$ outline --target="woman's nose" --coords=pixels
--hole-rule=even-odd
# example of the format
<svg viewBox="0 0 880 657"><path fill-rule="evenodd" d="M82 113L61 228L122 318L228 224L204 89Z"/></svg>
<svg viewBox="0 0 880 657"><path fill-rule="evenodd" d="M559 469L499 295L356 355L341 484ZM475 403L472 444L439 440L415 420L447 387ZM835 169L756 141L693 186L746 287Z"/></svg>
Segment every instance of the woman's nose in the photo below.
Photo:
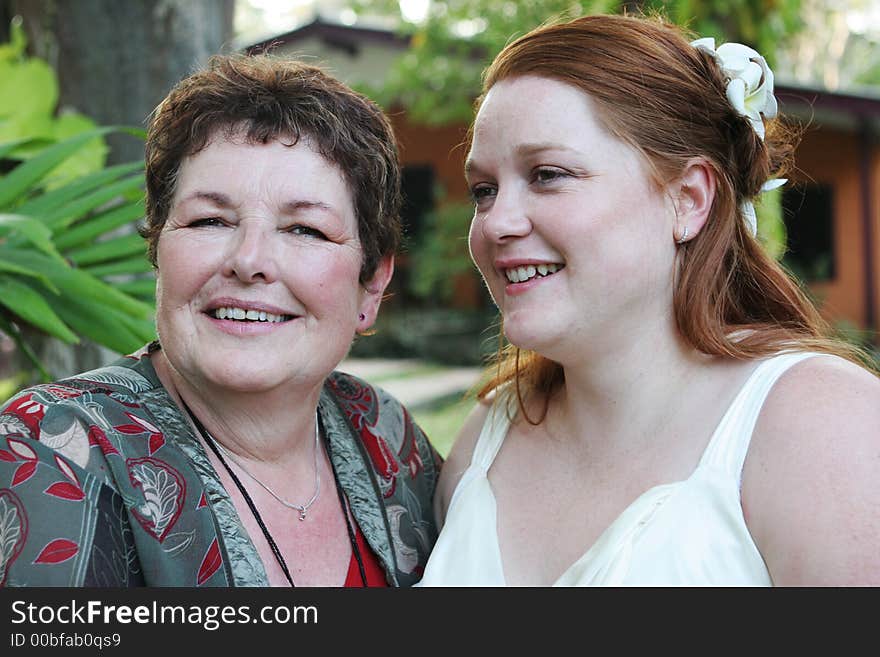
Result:
<svg viewBox="0 0 880 657"><path fill-rule="evenodd" d="M268 283L275 281L278 276L278 266L275 250L274 230L270 227L243 222L236 227L223 267L223 273L228 276L234 276L245 283L264 282Z"/></svg>
<svg viewBox="0 0 880 657"><path fill-rule="evenodd" d="M499 191L492 206L483 217L481 228L484 238L496 242L502 242L513 238L522 237L530 233L532 229L532 224L525 205L519 195L512 193L504 193Z"/></svg>

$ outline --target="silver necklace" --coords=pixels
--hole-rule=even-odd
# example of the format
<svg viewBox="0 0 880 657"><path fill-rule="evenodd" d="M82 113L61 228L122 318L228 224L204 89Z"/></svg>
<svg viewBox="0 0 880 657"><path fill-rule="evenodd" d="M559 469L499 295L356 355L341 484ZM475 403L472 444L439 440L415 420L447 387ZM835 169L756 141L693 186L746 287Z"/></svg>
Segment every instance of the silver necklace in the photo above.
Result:
<svg viewBox="0 0 880 657"><path fill-rule="evenodd" d="M217 441L214 438L208 431L204 432L207 437L224 455L235 463L241 470L246 475L265 490L284 506L299 512L299 521L305 521L308 510L318 498L320 491L320 471L318 466L319 440L319 430L317 412L316 414L314 453L315 477L315 491L310 500L303 505L290 502L284 499L249 471L237 457Z"/></svg>

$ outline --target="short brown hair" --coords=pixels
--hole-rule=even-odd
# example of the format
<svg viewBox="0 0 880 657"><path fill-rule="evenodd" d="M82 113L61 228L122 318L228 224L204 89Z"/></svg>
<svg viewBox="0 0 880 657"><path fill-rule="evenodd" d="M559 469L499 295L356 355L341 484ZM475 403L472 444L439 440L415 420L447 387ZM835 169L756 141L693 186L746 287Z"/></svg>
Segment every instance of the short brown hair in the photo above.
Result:
<svg viewBox="0 0 880 657"><path fill-rule="evenodd" d="M212 58L207 67L180 81L157 107L151 116L146 144L146 221L141 233L149 242L149 257L155 267L158 237L167 219L182 159L201 151L218 132L228 135L242 133L250 143L263 143L279 137L291 138L295 144L304 134L319 153L341 169L351 189L364 257L360 274L361 284L372 278L381 257L395 253L400 243L400 171L397 146L389 120L376 104L317 67L265 55L219 55Z"/></svg>
<svg viewBox="0 0 880 657"><path fill-rule="evenodd" d="M700 234L681 248L673 303L679 331L692 346L703 353L740 359L762 357L794 345L864 361L855 348L828 338L829 326L791 278L748 232L740 210L741 202L756 197L767 178L780 176L791 163L795 142L794 132L776 119L768 123L764 141L754 132L746 117L740 116L728 101L721 69L711 57L690 45L691 34L657 17L597 15L541 26L507 45L486 70L478 108L489 89L503 79L531 74L557 80L578 88L592 99L605 129L640 152L648 161L658 186L678 178L692 157L702 157L714 171L718 187L710 215ZM525 383L525 392L549 392L563 381L562 367L537 354L509 346L499 356L499 369L479 393L483 395L508 380Z"/></svg>

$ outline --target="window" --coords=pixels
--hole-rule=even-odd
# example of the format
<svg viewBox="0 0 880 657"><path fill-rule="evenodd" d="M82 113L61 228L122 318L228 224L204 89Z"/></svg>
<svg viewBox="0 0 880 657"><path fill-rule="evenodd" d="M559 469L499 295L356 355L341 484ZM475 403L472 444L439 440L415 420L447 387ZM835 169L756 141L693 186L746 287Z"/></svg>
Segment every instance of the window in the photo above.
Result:
<svg viewBox="0 0 880 657"><path fill-rule="evenodd" d="M806 184L784 190L782 198L782 212L787 235L788 248L782 263L805 282L812 282L832 280L836 274L834 251L833 189L830 185L821 184Z"/></svg>
<svg viewBox="0 0 880 657"><path fill-rule="evenodd" d="M401 184L403 197L402 217L405 242L410 245L418 241L424 229L424 216L434 209L434 168L429 165L409 165L403 167Z"/></svg>

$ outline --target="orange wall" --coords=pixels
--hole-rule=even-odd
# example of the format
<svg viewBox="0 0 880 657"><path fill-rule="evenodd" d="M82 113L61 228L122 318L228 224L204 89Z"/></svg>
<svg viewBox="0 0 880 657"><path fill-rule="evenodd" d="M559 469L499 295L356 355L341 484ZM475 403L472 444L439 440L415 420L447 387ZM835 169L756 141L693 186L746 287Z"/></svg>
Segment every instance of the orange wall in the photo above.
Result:
<svg viewBox="0 0 880 657"><path fill-rule="evenodd" d="M400 147L401 163L407 165L430 164L434 167L436 178L448 200L465 200L468 196L468 191L464 180L463 169L466 152L465 142L467 126L463 125L429 126L411 124L403 113L395 111L391 113L391 118Z"/></svg>
<svg viewBox="0 0 880 657"><path fill-rule="evenodd" d="M880 144L880 135L875 135L872 142L873 146L871 150L871 172L870 176L873 194L871 200L871 216L873 245L874 289L874 312L875 332L880 328ZM880 332L877 332L874 339L875 344L880 344Z"/></svg>
<svg viewBox="0 0 880 657"><path fill-rule="evenodd" d="M391 112L391 118L399 144L402 165L420 165L429 164L434 168L435 180L440 188L437 202L459 202L469 200L469 191L465 182L463 170L466 151L467 125L428 126L410 123L403 112ZM477 271L459 274L453 283L454 287L452 307L467 309L479 307L483 302L480 292L481 284ZM403 253L397 260L398 266L404 270L410 265L407 254Z"/></svg>
<svg viewBox="0 0 880 657"><path fill-rule="evenodd" d="M860 189L859 146L856 134L826 128L821 131L815 130L806 133L796 155L797 174L791 176L792 182L809 182L832 185L833 189L834 232L836 275L833 281L814 284L812 288L821 302L821 308L824 315L831 320L844 319L863 327L866 319L864 271L863 214ZM877 174L875 170L875 201L876 205ZM875 254L877 232L875 227Z"/></svg>

